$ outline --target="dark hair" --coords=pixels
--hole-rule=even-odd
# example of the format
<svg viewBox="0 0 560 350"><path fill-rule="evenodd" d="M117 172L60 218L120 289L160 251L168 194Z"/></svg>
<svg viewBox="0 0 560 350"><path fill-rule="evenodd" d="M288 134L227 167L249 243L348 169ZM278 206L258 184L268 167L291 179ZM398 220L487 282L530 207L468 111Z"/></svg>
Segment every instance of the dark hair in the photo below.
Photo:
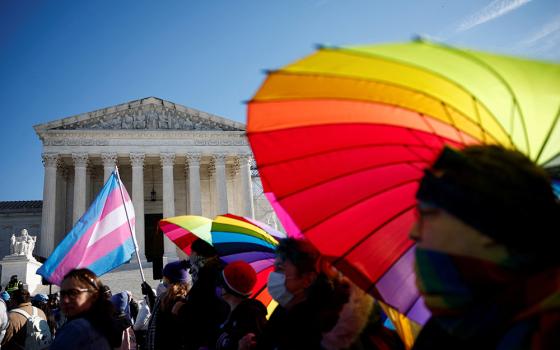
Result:
<svg viewBox="0 0 560 350"><path fill-rule="evenodd" d="M20 305L18 304L26 303L30 302L30 294L28 290L23 287L21 284L18 288L13 291L11 296L14 300L15 304Z"/></svg>
<svg viewBox="0 0 560 350"><path fill-rule="evenodd" d="M112 347L116 347L120 346L122 333L114 327L114 320L113 316L115 312L114 307L110 300L105 295L106 288L93 271L84 268L82 269L73 269L64 276L63 281L67 279L75 279L87 285L92 291L92 297L94 300L90 309L83 314L77 316L85 318L100 332L107 338Z"/></svg>
<svg viewBox="0 0 560 350"><path fill-rule="evenodd" d="M320 268L319 264L320 258L320 253L312 244L305 240L292 238L286 238L280 240L276 250L276 256L284 261L289 260L297 269L299 274L303 274L311 272L319 272Z"/></svg>
<svg viewBox="0 0 560 350"><path fill-rule="evenodd" d="M315 326L323 332L328 331L333 328L338 319L338 316L344 304L349 301L350 289L349 284L342 281L338 275L332 270L332 265L322 258L320 252L308 241L303 239L287 238L279 241L276 251L276 256L285 261L290 261L296 268L299 274L315 272L317 276L312 284L306 291L307 299L310 306L315 309Z"/></svg>
<svg viewBox="0 0 560 350"><path fill-rule="evenodd" d="M215 256L219 255L218 254L215 248L211 245L202 239L199 238L194 241L191 246L191 250L195 252L200 256L207 258Z"/></svg>
<svg viewBox="0 0 560 350"><path fill-rule="evenodd" d="M553 247L556 237L551 230L560 216L560 206L556 201L548 174L540 167L520 152L494 145L468 146L460 151L446 147L430 169L426 170L417 194L418 199L440 207L457 217L467 224L512 249L534 254Z"/></svg>

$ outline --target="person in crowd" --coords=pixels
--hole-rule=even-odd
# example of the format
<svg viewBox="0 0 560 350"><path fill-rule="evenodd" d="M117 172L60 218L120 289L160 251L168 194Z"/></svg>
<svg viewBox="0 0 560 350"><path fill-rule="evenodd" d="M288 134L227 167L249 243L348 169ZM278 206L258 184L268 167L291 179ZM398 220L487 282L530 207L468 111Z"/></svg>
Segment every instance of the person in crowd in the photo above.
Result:
<svg viewBox="0 0 560 350"><path fill-rule="evenodd" d="M18 276L16 275L12 275L8 283L5 288L5 291L9 293L11 293L18 289L19 284L22 283L18 280Z"/></svg>
<svg viewBox="0 0 560 350"><path fill-rule="evenodd" d="M164 284L166 285L166 290L159 296L155 300L148 326L146 347L149 349L182 349L182 338L181 334L188 331L180 327L172 310L176 303L186 297L188 290L188 263L184 260L172 262L167 264L162 271ZM148 284L144 282L142 286L143 293L150 294L154 297L154 293Z"/></svg>
<svg viewBox="0 0 560 350"><path fill-rule="evenodd" d="M239 341L244 336L249 333L259 336L266 322L267 309L260 301L250 298L257 280L257 274L253 267L249 264L243 261L236 261L228 264L221 273L220 276L217 290L217 294L229 304L230 312L225 323L221 324L215 347L216 350L237 350Z"/></svg>
<svg viewBox="0 0 560 350"><path fill-rule="evenodd" d="M60 305L67 321L58 331L51 347L52 350L89 349L111 349L121 346L122 330L115 326L113 319L114 308L110 300L104 297L104 286L95 273L86 268L70 270L64 277L60 287Z"/></svg>
<svg viewBox="0 0 560 350"><path fill-rule="evenodd" d="M122 339L121 346L117 349L122 350L133 350L137 349L136 339L132 327L134 320L132 313L132 297L131 293L127 291L125 291L111 295L111 301L115 309L115 313L114 317L118 328L124 329L122 333Z"/></svg>
<svg viewBox="0 0 560 350"><path fill-rule="evenodd" d="M32 305L40 309L44 312L47 317L47 321L51 334L55 335L56 326L56 322L53 316L53 312L49 306L49 297L45 294L39 293L32 297L31 300Z"/></svg>
<svg viewBox="0 0 560 350"><path fill-rule="evenodd" d="M0 343L1 345L3 340L7 327L8 329L8 318L7 307L6 303L4 299L4 294L0 299Z"/></svg>
<svg viewBox="0 0 560 350"><path fill-rule="evenodd" d="M145 350L147 347L147 333L148 329L149 321L151 317L151 310L148 304L148 299L146 296L138 302L138 312L135 318L133 328L135 335L137 345L139 350Z"/></svg>
<svg viewBox="0 0 560 350"><path fill-rule="evenodd" d="M216 283L223 266L214 247L201 239L196 239L191 246L191 253L189 257L191 275L193 284L191 289L184 300L177 303L173 311L182 330L181 334L183 347L188 350L212 346L220 326L225 320L229 311L227 303L216 295Z"/></svg>
<svg viewBox="0 0 560 350"><path fill-rule="evenodd" d="M36 315L46 323L47 318L44 312L40 309L32 305L29 291L20 284L19 288L12 292L12 297L16 306L14 309L10 310L8 317L9 322L8 326L5 330L4 338L1 344L2 349L21 349L25 348L27 335L27 326L28 318L32 315ZM51 335L47 328L44 335L50 339Z"/></svg>
<svg viewBox="0 0 560 350"><path fill-rule="evenodd" d="M49 320L49 324L54 324L54 335L56 335L57 330L65 323L66 319L62 311L61 313L59 300L58 293L48 294L49 301L48 299L48 305L50 312L47 316Z"/></svg>
<svg viewBox="0 0 560 350"><path fill-rule="evenodd" d="M260 336L250 333L244 336L239 342L239 349L289 349L293 350L302 349L322 349L323 336L335 327L344 304L349 301L350 293L348 284L339 283L339 279L333 278L333 271L327 263L322 259L318 250L306 240L290 238L280 240L276 253L276 258L274 264L274 271L268 276L268 290L270 294L279 304L270 317ZM366 322L365 319L361 329L350 329L353 334L351 342L358 337Z"/></svg>
<svg viewBox="0 0 560 350"><path fill-rule="evenodd" d="M466 147L462 150L445 148L431 167L426 170L417 193L419 220L409 236L417 242L416 255L417 284L426 304L432 315L421 331L414 345L414 349L560 349L560 265L556 246L560 206L554 196L550 181L545 171L519 152L492 145Z"/></svg>

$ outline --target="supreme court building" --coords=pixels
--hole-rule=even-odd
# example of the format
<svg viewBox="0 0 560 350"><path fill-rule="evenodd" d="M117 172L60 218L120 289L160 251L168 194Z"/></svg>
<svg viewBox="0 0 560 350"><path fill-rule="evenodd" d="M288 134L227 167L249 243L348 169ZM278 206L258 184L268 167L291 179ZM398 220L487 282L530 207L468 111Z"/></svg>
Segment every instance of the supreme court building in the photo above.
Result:
<svg viewBox="0 0 560 350"><path fill-rule="evenodd" d="M42 158L44 166L44 186L40 225L35 224L40 233L30 229L30 234L39 236L35 254L46 258L70 230L92 202L117 164L122 180L132 199L136 216L135 228L141 258L150 260L155 255L173 257L177 255L174 244L157 232L157 223L160 218L189 214L209 217L228 212L257 219L275 226L277 218L263 196L259 176L253 168L252 154L246 138L244 124L153 97L142 99L34 126L35 131L43 143Z"/></svg>

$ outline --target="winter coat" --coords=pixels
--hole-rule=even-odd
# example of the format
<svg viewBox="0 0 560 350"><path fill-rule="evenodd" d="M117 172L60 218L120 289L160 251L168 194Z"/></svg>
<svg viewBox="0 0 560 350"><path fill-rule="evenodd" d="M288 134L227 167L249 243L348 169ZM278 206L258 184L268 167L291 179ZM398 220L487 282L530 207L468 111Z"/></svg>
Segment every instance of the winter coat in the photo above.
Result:
<svg viewBox="0 0 560 350"><path fill-rule="evenodd" d="M217 339L215 347L216 350L234 350L238 349L238 343L240 339L248 333L252 333L259 336L266 322L267 309L260 301L253 299L245 299L231 312L225 323L220 326L220 334Z"/></svg>
<svg viewBox="0 0 560 350"><path fill-rule="evenodd" d="M5 300L0 299L0 344L1 344L8 326L8 320L7 307L4 301Z"/></svg>
<svg viewBox="0 0 560 350"><path fill-rule="evenodd" d="M229 307L225 301L217 297L216 292L216 281L222 267L217 260L206 264L198 273L198 278L187 295L185 303L178 311L178 322L181 330L178 334L182 335L182 340L183 348L187 350L197 350L201 347L209 347L213 345L219 331L220 325L224 323L229 312Z"/></svg>
<svg viewBox="0 0 560 350"><path fill-rule="evenodd" d="M8 314L9 323L2 343L2 349L22 349L27 335L27 318L19 313L11 311ZM33 312L31 301L27 303L22 303L17 306L18 309L21 309L31 315ZM47 320L45 313L40 309L36 308L38 316L43 319Z"/></svg>
<svg viewBox="0 0 560 350"><path fill-rule="evenodd" d="M110 350L111 347L107 338L94 328L88 320L84 318L77 318L65 323L58 331L50 349L53 350L73 350L77 349L82 350Z"/></svg>
<svg viewBox="0 0 560 350"><path fill-rule="evenodd" d="M488 327L483 334L467 338L463 338L449 334L441 325L436 318L431 318L423 327L413 346L413 350L435 350L444 349L469 350L473 349L480 350L496 350L547 349L560 349L560 310L559 309L507 324L507 327L499 326L500 322L490 323L494 325L493 329Z"/></svg>
<svg viewBox="0 0 560 350"><path fill-rule="evenodd" d="M151 350L164 349L183 349L181 334L186 331L180 328L175 315L172 314L171 309L165 311L161 306L161 301L165 294L165 293L155 299L154 310L149 321L147 339L147 348Z"/></svg>

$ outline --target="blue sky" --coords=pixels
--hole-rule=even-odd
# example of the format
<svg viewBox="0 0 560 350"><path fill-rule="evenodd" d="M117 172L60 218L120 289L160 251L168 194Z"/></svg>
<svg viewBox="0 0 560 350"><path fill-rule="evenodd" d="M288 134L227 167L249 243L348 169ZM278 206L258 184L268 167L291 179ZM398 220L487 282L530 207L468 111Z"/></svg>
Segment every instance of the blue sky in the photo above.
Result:
<svg viewBox="0 0 560 350"><path fill-rule="evenodd" d="M560 61L560 1L554 0L386 0L150 0L107 0L87 1L65 0L0 0L0 152L2 163L0 174L0 200L36 200L42 198L43 168L41 161L41 144L31 126L148 96L154 96L238 121L245 122L245 101L250 99L264 78L263 70L277 68L312 52L316 44L346 45L406 41L418 34L449 44L476 49Z"/></svg>

